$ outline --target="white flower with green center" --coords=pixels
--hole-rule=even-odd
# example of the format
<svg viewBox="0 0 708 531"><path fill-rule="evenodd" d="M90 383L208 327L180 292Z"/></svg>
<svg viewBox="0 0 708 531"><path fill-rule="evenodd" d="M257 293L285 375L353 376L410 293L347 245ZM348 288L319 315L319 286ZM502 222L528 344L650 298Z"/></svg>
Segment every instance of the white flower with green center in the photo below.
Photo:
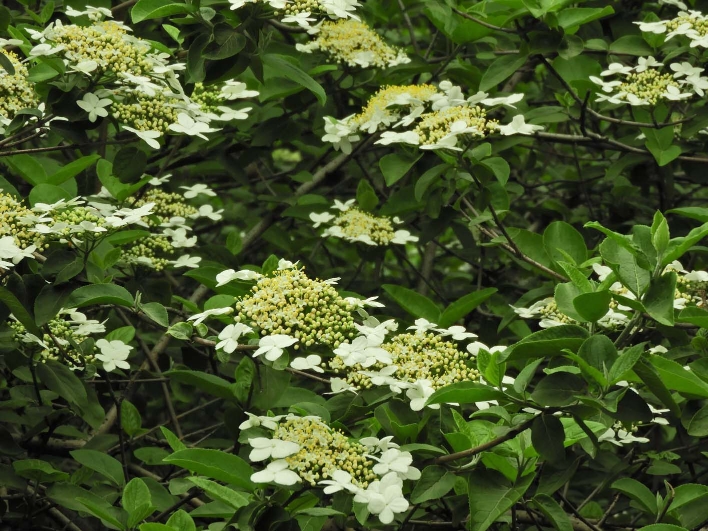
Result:
<svg viewBox="0 0 708 531"><path fill-rule="evenodd" d="M318 213L312 212L309 216L310 220L314 223L313 227L318 228L321 224L329 222L336 217L331 214L326 212L322 213Z"/></svg>
<svg viewBox="0 0 708 531"><path fill-rule="evenodd" d="M217 287L225 285L235 280L248 281L256 280L262 276L261 274L250 270L245 270L236 271L232 269L228 269L216 275Z"/></svg>
<svg viewBox="0 0 708 531"><path fill-rule="evenodd" d="M279 421L285 417L284 415L272 416L274 417L266 416L259 416L246 412L248 419L239 425L239 431L261 426L267 429L274 430L277 428Z"/></svg>
<svg viewBox="0 0 708 531"><path fill-rule="evenodd" d="M229 354L233 353L239 345L238 340L243 335L253 332L252 328L241 323L234 323L226 326L220 333L217 338L221 340L216 346L216 349L220 349Z"/></svg>
<svg viewBox="0 0 708 531"><path fill-rule="evenodd" d="M100 348L100 354L95 355L96 359L103 362L103 367L106 372L111 372L117 368L127 370L131 369L129 363L126 361L133 347L126 345L123 341L117 340L113 340L109 341L105 339L99 339L96 343L96 347Z"/></svg>
<svg viewBox="0 0 708 531"><path fill-rule="evenodd" d="M448 327L447 329L437 329L435 330L444 336L451 336L452 339L458 341L463 341L470 338L474 338L479 337L475 334L466 331L465 327L457 325Z"/></svg>
<svg viewBox="0 0 708 531"><path fill-rule="evenodd" d="M414 330L417 332L426 332L430 330L434 330L438 325L427 320L428 319L420 318L413 323L415 324L406 328L410 330Z"/></svg>
<svg viewBox="0 0 708 531"><path fill-rule="evenodd" d="M209 139L203 134L206 133L217 131L217 129L212 128L206 123L194 120L189 114L182 112L177 117L177 123L169 124L168 129L175 132L193 136L197 136L205 140Z"/></svg>
<svg viewBox="0 0 708 531"><path fill-rule="evenodd" d="M409 507L408 501L403 497L402 490L402 483L398 475L392 472L383 477L380 481L375 481L371 483L365 491L360 491L355 497L354 501L366 503L370 513L377 515L380 521L385 524L389 524L394 521L395 514L405 512Z"/></svg>
<svg viewBox="0 0 708 531"><path fill-rule="evenodd" d="M421 379L412 384L406 391L406 395L410 400L410 406L412 411L420 411L425 407L427 400L435 391L430 381L426 379ZM434 409L439 409L441 404L432 404L427 407Z"/></svg>
<svg viewBox="0 0 708 531"><path fill-rule="evenodd" d="M262 437L250 438L247 440L253 449L249 455L249 459L254 462L263 461L270 458L277 459L281 459L297 453L300 449L300 445L294 442L277 439L271 439Z"/></svg>
<svg viewBox="0 0 708 531"><path fill-rule="evenodd" d="M327 485L323 490L324 494L330 495L344 490L354 494L359 490L358 487L352 484L352 476L348 472L341 470L335 470L331 475L332 479L319 481L318 485Z"/></svg>
<svg viewBox="0 0 708 531"><path fill-rule="evenodd" d="M537 131L543 130L542 126L530 124L526 124L523 115L516 115L509 124L498 126L498 131L503 135L507 136L516 134L529 135L533 134Z"/></svg>
<svg viewBox="0 0 708 531"><path fill-rule="evenodd" d="M71 72L82 73L88 75L90 74L98 68L98 62L91 60L85 60L77 63L68 71Z"/></svg>
<svg viewBox="0 0 708 531"><path fill-rule="evenodd" d="M180 189L187 190L182 195L187 199L191 199L196 197L200 195L205 195L211 197L215 197L217 194L213 191L205 184L196 184L191 186L180 186Z"/></svg>
<svg viewBox="0 0 708 531"><path fill-rule="evenodd" d="M52 55L64 49L65 45L61 45L54 47L50 44L46 43L41 44L37 45L31 49L29 56L31 58L35 57Z"/></svg>
<svg viewBox="0 0 708 531"><path fill-rule="evenodd" d="M230 80L225 82L221 89L220 94L224 99L231 100L258 96L260 92L253 90L247 90L247 86L245 83L233 80Z"/></svg>
<svg viewBox="0 0 708 531"><path fill-rule="evenodd" d="M197 268L202 259L201 257L193 257L189 255L181 255L177 260L169 261L169 264L176 268L180 268L184 267L189 268Z"/></svg>
<svg viewBox="0 0 708 531"><path fill-rule="evenodd" d="M271 462L267 465L266 469L252 474L250 478L253 483L275 483L280 485L289 486L294 485L302 480L300 479L298 474L288 469L288 463L284 460L279 460Z"/></svg>
<svg viewBox="0 0 708 531"><path fill-rule="evenodd" d="M388 145L395 143L403 143L417 145L420 143L420 136L414 131L395 132L393 131L384 131L382 134L380 139L375 142L375 144Z"/></svg>
<svg viewBox="0 0 708 531"><path fill-rule="evenodd" d="M23 249L18 246L12 236L5 236L0 239L0 259L7 260L11 260L14 265L18 264L23 259L32 257L37 247L33 245Z"/></svg>
<svg viewBox="0 0 708 531"><path fill-rule="evenodd" d="M98 117L104 117L108 116L108 110L105 108L112 104L112 100L105 98L99 98L95 93L86 93L81 100L77 101L77 105L88 113L88 117L91 122L95 122Z"/></svg>
<svg viewBox="0 0 708 531"><path fill-rule="evenodd" d="M159 149L160 145L157 139L161 137L162 133L158 131L151 131L153 130L144 131L138 130L124 125L123 128L124 130L129 131L133 133L145 142L149 146L154 149Z"/></svg>
<svg viewBox="0 0 708 531"><path fill-rule="evenodd" d="M392 442L393 436L386 436L386 437L379 439L376 437L366 437L359 440L359 443L365 446L369 452L383 452L391 448L399 448L399 444Z"/></svg>
<svg viewBox="0 0 708 531"><path fill-rule="evenodd" d="M283 334L273 334L260 339L259 344L259 348L254 352L253 357L257 357L263 354L266 359L270 361L274 361L281 357L284 351L284 349L295 344L299 339Z"/></svg>

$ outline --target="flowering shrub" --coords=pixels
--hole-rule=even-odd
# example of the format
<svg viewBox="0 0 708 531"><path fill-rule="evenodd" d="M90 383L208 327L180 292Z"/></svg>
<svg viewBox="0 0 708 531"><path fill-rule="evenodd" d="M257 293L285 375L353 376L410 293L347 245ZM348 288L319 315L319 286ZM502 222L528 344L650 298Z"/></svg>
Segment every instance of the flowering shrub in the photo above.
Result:
<svg viewBox="0 0 708 531"><path fill-rule="evenodd" d="M0 12L0 528L126 531L424 529L602 531L694 531L708 524L706 440L708 430L708 310L706 174L708 5L682 1L443 0L230 0L206 2L149 0L4 1Z"/></svg>

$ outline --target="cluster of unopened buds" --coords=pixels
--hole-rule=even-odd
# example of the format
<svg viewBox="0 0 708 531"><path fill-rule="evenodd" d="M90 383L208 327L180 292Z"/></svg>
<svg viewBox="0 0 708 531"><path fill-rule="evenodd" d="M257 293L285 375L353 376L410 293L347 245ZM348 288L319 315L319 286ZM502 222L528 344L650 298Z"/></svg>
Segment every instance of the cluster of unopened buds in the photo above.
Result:
<svg viewBox="0 0 708 531"><path fill-rule="evenodd" d="M503 105L512 107L524 98L522 94L490 98L487 93L481 92L469 97L465 96L460 88L447 81L442 81L437 88L430 84L385 87L371 97L365 108L358 114L339 120L329 116L325 117L325 134L322 140L333 144L335 148L350 154L353 142L358 141L362 133L372 134L381 131L381 137L376 143L386 145L397 143L416 145L421 149L435 150L444 149L460 151L469 140L486 137L491 134L513 135L517 134L530 135L544 128L537 125L527 124L522 114L516 114L510 123L501 125L497 120L488 118L486 109Z"/></svg>
<svg viewBox="0 0 708 531"><path fill-rule="evenodd" d="M413 457L409 452L403 451L388 437L381 439L370 437L352 440L343 433L328 426L320 417L295 415L259 416L248 414L249 419L240 425L240 430L249 430L270 436L248 437L248 443L252 448L249 457L252 462L269 462L264 469L253 474L250 479L256 483L271 483L284 486L292 486L303 482L323 489L323 493L327 495L343 492L353 495L353 502L362 504L384 524L392 523L396 515L408 511L409 503L403 495L404 480L418 480L422 473L412 465Z"/></svg>
<svg viewBox="0 0 708 531"><path fill-rule="evenodd" d="M326 238L331 237L343 239L350 242L360 242L372 246L382 246L392 244L406 245L405 244L418 241L418 237L411 235L409 231L402 229L395 230L395 226L404 223L397 217L391 218L377 216L354 207L354 199L345 202L335 201L331 208L338 213L334 214L329 212L311 213L310 218L313 222L313 227L317 228L324 224L330 225L322 232L322 237Z"/></svg>
<svg viewBox="0 0 708 531"><path fill-rule="evenodd" d="M669 69L674 73L662 72L663 63L658 62L654 57L650 56L645 58L639 58L636 66L627 66L620 63L612 63L601 73L601 77L590 76L590 80L600 86L603 92L599 94L596 101L639 106L655 105L662 101L681 101L692 97L696 95L703 96L708 87L708 78L700 75L705 69L696 67L687 62L677 62L669 64ZM611 75L620 78L610 80Z"/></svg>

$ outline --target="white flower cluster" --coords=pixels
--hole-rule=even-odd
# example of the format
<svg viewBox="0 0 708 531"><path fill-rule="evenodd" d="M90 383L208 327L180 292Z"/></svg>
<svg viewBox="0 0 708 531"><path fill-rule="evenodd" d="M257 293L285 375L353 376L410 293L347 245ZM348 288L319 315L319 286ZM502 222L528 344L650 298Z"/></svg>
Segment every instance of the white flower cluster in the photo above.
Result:
<svg viewBox="0 0 708 531"><path fill-rule="evenodd" d="M462 381L479 380L479 375L473 357L481 348L489 349L484 345L476 342L468 345L467 352L460 351L455 343L478 337L461 326L441 327L424 319L419 319L408 329L414 332L398 334L386 342L386 336L399 328L393 320L381 322L369 316L362 325L355 325L361 334L350 343L344 343L334 350L335 357L329 361L329 368L343 377L331 379L333 392L349 391L376 386L388 386L391 391L397 394L405 392L412 410L417 411L424 409L427 400L436 390L449 384ZM435 404L428 407L435 409L441 407Z"/></svg>
<svg viewBox="0 0 708 531"><path fill-rule="evenodd" d="M360 242L372 246L395 244L404 245L408 243L418 241L418 237L411 235L409 231L403 229L395 230L393 225L404 223L398 218L379 217L353 207L354 200L352 199L343 203L337 200L331 208L339 212L335 215L328 212L310 214L310 218L314 224L314 229L323 224L329 224L321 236L325 238L330 237L340 238L350 242Z"/></svg>
<svg viewBox="0 0 708 531"><path fill-rule="evenodd" d="M249 458L256 463L270 460L265 469L253 474L250 479L257 483L273 483L285 486L291 486L303 482L322 487L324 494L330 495L341 491L352 494L355 502L365 504L370 513L376 515L383 524L393 523L395 516L408 510L409 504L403 494L403 480L418 480L422 473L412 465L413 458L409 452L403 451L388 436L382 439L368 437L355 441L348 439L343 433L328 426L319 416L302 417L290 414L271 417L261 417L249 414L249 419L239 427L244 430L256 427L272 430L272 437L256 437L247 439L252 448Z"/></svg>
<svg viewBox="0 0 708 531"><path fill-rule="evenodd" d="M250 108L236 110L224 105L205 106L199 99L200 89L195 100L187 96L176 74L185 68L184 64L171 62L168 54L157 51L148 41L131 36L130 28L122 23L102 19L110 15L110 11L103 8L87 7L84 12L68 8L66 14L73 17L87 14L92 21L91 25L64 24L58 19L41 31L26 29L31 38L40 42L30 50L29 58L39 61L44 57L59 57L65 63L68 75L78 75L89 79L92 87L76 104L87 113L88 119L93 122L110 114L127 130L134 133L154 149L161 147L157 139L168 132L207 139L205 133L219 131L211 123L245 119ZM231 80L215 90L220 97L218 103L225 103L230 100L258 95L257 91L248 91L243 83Z"/></svg>
<svg viewBox="0 0 708 531"><path fill-rule="evenodd" d="M331 21L323 21L316 39L307 44L296 44L296 49L302 52L309 53L318 50L326 53L335 60L353 67L367 68L371 66L379 68L386 68L409 63L410 59L403 50L394 48L385 43L382 38L367 25L360 21L351 19Z"/></svg>
<svg viewBox="0 0 708 531"><path fill-rule="evenodd" d="M461 89L448 81L442 81L437 88L430 84L386 87L373 95L361 113L339 120L332 117L325 117L325 135L322 140L333 144L335 148L349 154L352 148L351 143L358 140L361 132L371 134L382 130L381 138L375 143L386 145L397 143L417 145L422 149L435 150L439 149L462 150L460 146L471 139L482 138L495 133L506 135L520 134L529 135L544 128L526 123L523 115L517 114L509 124L501 125L495 120L487 118L485 107L504 105L512 107L524 97L521 93L503 97L489 98L487 93L481 92L466 98Z"/></svg>
<svg viewBox="0 0 708 531"><path fill-rule="evenodd" d="M275 11L275 15L281 17L281 22L288 24L295 24L311 33L319 31L321 24L327 19L343 19L352 18L358 20L354 12L357 7L361 5L357 0L229 0L232 10L237 10L248 4L267 4Z"/></svg>
<svg viewBox="0 0 708 531"><path fill-rule="evenodd" d="M73 309L62 309L58 315L47 323L47 331L40 337L28 332L23 325L12 316L8 323L13 332L13 338L20 344L20 348L35 361L42 363L48 360L58 361L64 363L72 370L84 370L87 364L93 363L101 356L96 354L92 342L85 341L93 334L101 334L105 332L104 323L89 318L83 313Z"/></svg>
<svg viewBox="0 0 708 531"><path fill-rule="evenodd" d="M597 102L605 101L615 104L628 104L634 106L654 105L661 101L678 101L690 98L696 95L703 96L708 87L708 77L702 77L703 68L692 66L689 62L673 63L668 66L674 73L662 73L661 69L664 65L651 56L645 58L640 57L636 66L627 66L620 63L612 63L601 73L601 77L590 76L590 80L600 86L603 92L598 95ZM616 76L621 79L608 80L609 76Z"/></svg>
<svg viewBox="0 0 708 531"><path fill-rule="evenodd" d="M699 11L691 10L687 10L687 6L681 2L680 5L676 4L681 10L674 19L651 22L633 22L639 26L641 31L656 34L666 34L666 42L676 36L686 37L691 48L699 47L704 48L708 48L708 17Z"/></svg>

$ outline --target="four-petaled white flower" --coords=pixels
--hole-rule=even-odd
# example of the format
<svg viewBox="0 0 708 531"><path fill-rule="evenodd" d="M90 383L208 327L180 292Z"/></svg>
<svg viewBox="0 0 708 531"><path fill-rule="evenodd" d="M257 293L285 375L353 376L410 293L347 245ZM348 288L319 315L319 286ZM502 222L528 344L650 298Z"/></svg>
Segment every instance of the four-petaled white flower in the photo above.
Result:
<svg viewBox="0 0 708 531"><path fill-rule="evenodd" d="M353 500L355 501L367 504L367 508L372 514L376 514L381 522L385 524L389 524L394 521L395 514L404 512L408 509L409 505L408 501L403 497L401 480L395 472L390 472L384 476L381 480L371 482L365 491L359 491Z"/></svg>
<svg viewBox="0 0 708 531"><path fill-rule="evenodd" d="M176 268L180 268L184 267L189 268L197 268L202 259L203 258L194 256L187 255L181 255L177 260L169 261L169 264Z"/></svg>
<svg viewBox="0 0 708 531"><path fill-rule="evenodd" d="M213 191L205 184L196 184L191 186L180 186L180 189L187 190L182 195L187 199L191 199L203 194L204 195L214 197L218 194Z"/></svg>
<svg viewBox="0 0 708 531"><path fill-rule="evenodd" d="M523 115L519 114L519 115L514 116L511 123L498 126L498 131L505 136L517 134L530 135L537 131L542 130L542 126L530 124L526 124Z"/></svg>
<svg viewBox="0 0 708 531"><path fill-rule="evenodd" d="M417 332L424 332L435 329L438 325L427 320L428 319L420 318L414 322L414 325L408 327L409 330L414 330Z"/></svg>
<svg viewBox="0 0 708 531"><path fill-rule="evenodd" d="M218 129L211 128L207 123L194 120L189 114L182 112L177 117L177 123L169 124L168 129L175 132L193 136L197 136L205 140L209 139L203 134L216 131Z"/></svg>
<svg viewBox="0 0 708 531"><path fill-rule="evenodd" d="M89 120L92 122L96 121L97 117L104 117L108 116L108 110L105 108L112 104L112 100L105 98L99 98L95 93L86 93L81 100L77 101L77 105L88 113Z"/></svg>
<svg viewBox="0 0 708 531"><path fill-rule="evenodd" d="M228 100L253 97L258 96L260 92L252 90L247 90L247 86L245 83L231 80L225 82L220 91L221 96Z"/></svg>
<svg viewBox="0 0 708 531"><path fill-rule="evenodd" d="M419 411L423 409L428 399L435 391L430 381L426 379L419 379L406 390L406 395L410 400L410 408L414 411ZM441 404L432 404L428 406L432 409L439 409Z"/></svg>
<svg viewBox="0 0 708 531"><path fill-rule="evenodd" d="M318 228L322 223L327 223L332 220L335 216L331 214L326 212L322 213L318 213L312 212L309 216L310 220L314 222L313 228Z"/></svg>
<svg viewBox="0 0 708 531"><path fill-rule="evenodd" d="M392 471L399 475L403 479L415 480L420 478L421 472L416 468L411 466L413 459L411 452L402 451L396 448L392 448L384 451L379 457L368 455L367 456L378 462L373 467L374 473L383 476Z"/></svg>
<svg viewBox="0 0 708 531"><path fill-rule="evenodd" d="M254 358L264 353L266 359L270 361L276 361L283 353L284 349L295 344L298 340L298 339L285 334L275 334L262 337L259 342L259 347L253 354Z"/></svg>
<svg viewBox="0 0 708 531"><path fill-rule="evenodd" d="M150 130L146 131L137 130L128 126L123 126L123 130L129 131L133 133L141 139L147 144L154 149L159 149L160 145L157 139L161 137L162 133L158 131L154 131Z"/></svg>
<svg viewBox="0 0 708 531"><path fill-rule="evenodd" d="M226 326L220 333L217 338L221 340L218 344L217 342L216 348L230 354L234 352L239 345L238 340L242 335L253 332L252 328L242 323L234 323Z"/></svg>
<svg viewBox="0 0 708 531"><path fill-rule="evenodd" d="M203 312L193 315L187 318L188 321L194 320L194 325L198 325L207 318L218 315L225 315L233 313L234 309L230 307L222 307L224 308L219 308L207 310Z"/></svg>
<svg viewBox="0 0 708 531"><path fill-rule="evenodd" d="M451 336L452 339L458 341L463 341L470 338L474 338L478 337L476 334L466 331L465 327L457 325L448 327L447 329L436 329L440 334L444 336Z"/></svg>
<svg viewBox="0 0 708 531"><path fill-rule="evenodd" d="M342 470L335 470L332 474L330 480L323 480L318 482L319 485L327 485L323 490L324 494L330 495L340 491L345 490L352 493L356 493L359 488L352 484L352 477L350 473Z"/></svg>
<svg viewBox="0 0 708 531"><path fill-rule="evenodd" d="M289 486L293 485L301 481L301 480L298 474L288 469L288 464L284 459L273 461L263 470L252 474L250 478L253 483L275 483L280 485Z"/></svg>
<svg viewBox="0 0 708 531"><path fill-rule="evenodd" d="M253 427L257 427L261 426L267 429L274 430L277 428L278 423L285 415L271 416L259 416L246 412L248 419L239 425L239 430L245 430Z"/></svg>
<svg viewBox="0 0 708 531"><path fill-rule="evenodd" d="M123 341L117 340L113 340L109 341L105 339L100 339L96 341L96 345L100 350L100 354L95 355L96 359L103 362L103 367L106 372L111 372L117 368L127 370L131 369L129 363L126 361L133 347L126 345Z"/></svg>
<svg viewBox="0 0 708 531"><path fill-rule="evenodd" d="M232 269L228 269L216 275L217 282L216 287L222 286L234 280L251 281L262 277L262 274L249 270L245 270L236 271Z"/></svg>
<svg viewBox="0 0 708 531"><path fill-rule="evenodd" d="M313 354L305 357L297 357L291 361L290 365L293 369L300 370L310 370L321 373L324 373L324 369L320 367L322 360L320 356Z"/></svg>
<svg viewBox="0 0 708 531"><path fill-rule="evenodd" d="M270 458L277 459L281 459L294 454L300 450L300 445L294 442L277 439L273 439L262 437L250 438L247 440L253 449L249 455L249 459L254 462L263 461Z"/></svg>

